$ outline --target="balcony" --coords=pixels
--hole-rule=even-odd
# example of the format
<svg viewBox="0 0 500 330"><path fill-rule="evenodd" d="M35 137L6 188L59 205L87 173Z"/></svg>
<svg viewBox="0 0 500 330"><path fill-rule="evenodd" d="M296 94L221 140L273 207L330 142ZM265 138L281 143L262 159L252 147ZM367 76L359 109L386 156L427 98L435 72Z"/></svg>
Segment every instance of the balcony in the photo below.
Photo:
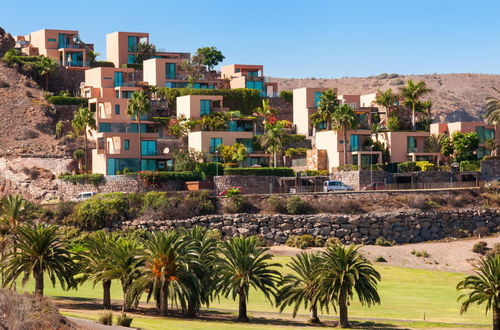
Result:
<svg viewBox="0 0 500 330"><path fill-rule="evenodd" d="M136 87L137 83L136 81L115 81L114 83L114 87Z"/></svg>

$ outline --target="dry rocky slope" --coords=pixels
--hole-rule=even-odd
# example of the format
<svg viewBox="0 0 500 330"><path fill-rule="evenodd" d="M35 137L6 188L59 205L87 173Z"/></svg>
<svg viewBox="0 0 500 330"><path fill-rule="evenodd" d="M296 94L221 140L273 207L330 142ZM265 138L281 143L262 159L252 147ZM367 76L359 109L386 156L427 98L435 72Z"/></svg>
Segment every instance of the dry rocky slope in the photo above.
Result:
<svg viewBox="0 0 500 330"><path fill-rule="evenodd" d="M481 116L484 112L485 101L488 96L500 96L491 87L500 88L500 75L464 73L458 74L434 74L401 76L393 79L378 79L374 77L357 78L353 77L334 79L311 78L303 79L271 78L271 80L277 82L279 90L290 90L303 87L315 87L338 88L339 94L366 94L390 88L397 92L402 85L392 85L401 79L401 83L409 79L416 81L424 80L433 91L425 98L433 101L433 114L436 121L444 122L481 120Z"/></svg>

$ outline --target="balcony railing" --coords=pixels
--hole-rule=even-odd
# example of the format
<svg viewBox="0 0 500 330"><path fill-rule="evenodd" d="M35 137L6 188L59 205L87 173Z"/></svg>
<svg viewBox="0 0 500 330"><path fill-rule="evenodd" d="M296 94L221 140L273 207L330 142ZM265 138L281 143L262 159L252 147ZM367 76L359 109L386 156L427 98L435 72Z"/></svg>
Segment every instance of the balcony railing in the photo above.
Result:
<svg viewBox="0 0 500 330"><path fill-rule="evenodd" d="M119 82L116 82L115 80L114 87L135 87L136 85L136 81Z"/></svg>

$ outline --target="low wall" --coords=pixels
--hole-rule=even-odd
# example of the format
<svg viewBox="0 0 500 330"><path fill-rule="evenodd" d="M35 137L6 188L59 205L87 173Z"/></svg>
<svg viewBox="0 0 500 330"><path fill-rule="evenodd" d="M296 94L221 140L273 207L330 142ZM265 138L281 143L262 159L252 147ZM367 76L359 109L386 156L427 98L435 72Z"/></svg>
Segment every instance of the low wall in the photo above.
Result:
<svg viewBox="0 0 500 330"><path fill-rule="evenodd" d="M352 187L357 190L361 189L372 182L385 182L386 178L386 172L382 171L370 171L362 170L360 171L344 171L334 172L329 176L334 180L338 180Z"/></svg>
<svg viewBox="0 0 500 330"><path fill-rule="evenodd" d="M478 229L484 234L485 230L491 233L498 232L500 224L500 209L467 209L442 212L406 212L382 213L359 215L334 215L328 214L306 215L261 215L245 214L200 216L185 220L171 220L157 221L135 220L116 224L115 228L137 228L153 230L168 230L182 227L189 228L196 226L201 226L219 230L224 237L260 235L268 245L279 244L284 244L290 236L307 234L324 239L331 237L337 237L345 244L373 244L379 236L391 241L395 240L398 244L407 243L416 243L424 241L455 237L465 237L473 235Z"/></svg>
<svg viewBox="0 0 500 330"><path fill-rule="evenodd" d="M241 187L242 194L266 194L270 193L277 192L277 181L278 177L272 176L250 176L228 175L223 175L214 177L214 183L216 188L218 192L224 191L232 187Z"/></svg>
<svg viewBox="0 0 500 330"><path fill-rule="evenodd" d="M481 173L484 180L492 180L500 177L500 159L488 159L490 160L481 161Z"/></svg>

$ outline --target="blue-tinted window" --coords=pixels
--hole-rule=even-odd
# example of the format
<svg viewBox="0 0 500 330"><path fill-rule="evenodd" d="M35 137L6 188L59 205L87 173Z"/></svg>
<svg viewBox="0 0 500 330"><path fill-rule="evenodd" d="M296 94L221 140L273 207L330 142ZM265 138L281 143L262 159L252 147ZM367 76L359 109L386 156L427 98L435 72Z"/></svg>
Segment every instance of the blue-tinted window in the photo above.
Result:
<svg viewBox="0 0 500 330"><path fill-rule="evenodd" d="M158 169L157 164L157 160L153 159L142 159L141 164L141 170L144 171L155 171Z"/></svg>
<svg viewBox="0 0 500 330"><path fill-rule="evenodd" d="M136 63L136 56L134 55L128 55L127 59L127 63L129 64L133 64Z"/></svg>
<svg viewBox="0 0 500 330"><path fill-rule="evenodd" d="M413 137L409 136L408 138L407 136L407 152L409 153L416 152L417 146L417 142L415 137Z"/></svg>
<svg viewBox="0 0 500 330"><path fill-rule="evenodd" d="M67 48L69 43L69 36L65 34L58 34L58 40L59 40L58 44L58 48Z"/></svg>
<svg viewBox="0 0 500 330"><path fill-rule="evenodd" d="M122 91L122 98L131 98L133 93L135 92L131 91Z"/></svg>
<svg viewBox="0 0 500 330"><path fill-rule="evenodd" d="M121 123L99 123L98 132L105 132L128 133L138 133L138 124L134 123L129 124ZM141 133L155 133L155 125L141 123Z"/></svg>
<svg viewBox="0 0 500 330"><path fill-rule="evenodd" d="M107 165L107 174L110 175L115 175L118 171L122 172L126 169L127 169L132 172L136 172L141 170L140 168L140 164L139 159L135 159L133 158L129 159L125 158L108 158Z"/></svg>
<svg viewBox="0 0 500 330"><path fill-rule="evenodd" d="M115 91L115 96L117 99L120 98L120 94L119 91Z"/></svg>
<svg viewBox="0 0 500 330"><path fill-rule="evenodd" d="M235 140L237 141L235 142L243 144L245 146L247 153L253 153L253 139L249 139L239 138Z"/></svg>
<svg viewBox="0 0 500 330"><path fill-rule="evenodd" d="M236 131L253 132L254 128L254 123L250 120L232 120L228 122L229 126L228 131Z"/></svg>
<svg viewBox="0 0 500 330"><path fill-rule="evenodd" d="M259 90L261 95L262 96L266 96L266 92L264 91L263 86L264 86L262 81L247 81L246 84L246 88Z"/></svg>
<svg viewBox="0 0 500 330"><path fill-rule="evenodd" d="M123 72L114 72L114 87L118 87L123 86Z"/></svg>
<svg viewBox="0 0 500 330"><path fill-rule="evenodd" d="M129 36L128 39L128 52L136 52L137 50L137 37L133 36Z"/></svg>
<svg viewBox="0 0 500 330"><path fill-rule="evenodd" d="M117 104L115 106L115 114L118 115L120 114L120 106L121 105Z"/></svg>
<svg viewBox="0 0 500 330"><path fill-rule="evenodd" d="M126 139L125 141L124 139L124 150L129 150L130 148L130 140Z"/></svg>
<svg viewBox="0 0 500 330"><path fill-rule="evenodd" d="M155 140L145 140L141 141L141 155L144 156L155 156L157 153L157 141Z"/></svg>
<svg viewBox="0 0 500 330"><path fill-rule="evenodd" d="M175 63L166 63L166 79L175 79L176 77L176 67Z"/></svg>
<svg viewBox="0 0 500 330"><path fill-rule="evenodd" d="M200 100L200 116L206 115L210 114L211 110L211 100Z"/></svg>
<svg viewBox="0 0 500 330"><path fill-rule="evenodd" d="M56 38L48 38L48 42L56 42L57 41Z"/></svg>
<svg viewBox="0 0 500 330"><path fill-rule="evenodd" d="M218 150L219 145L223 144L222 143L222 138L211 138L210 141L210 153L215 153L216 150Z"/></svg>
<svg viewBox="0 0 500 330"><path fill-rule="evenodd" d="M350 151L359 151L359 136L355 134L352 134L350 137Z"/></svg>
<svg viewBox="0 0 500 330"><path fill-rule="evenodd" d="M319 105L319 103L321 98L322 92L315 92L314 96L315 100L315 104L314 102L316 109Z"/></svg>
<svg viewBox="0 0 500 330"><path fill-rule="evenodd" d="M251 77L258 77L258 71L248 71L248 74L247 75Z"/></svg>

